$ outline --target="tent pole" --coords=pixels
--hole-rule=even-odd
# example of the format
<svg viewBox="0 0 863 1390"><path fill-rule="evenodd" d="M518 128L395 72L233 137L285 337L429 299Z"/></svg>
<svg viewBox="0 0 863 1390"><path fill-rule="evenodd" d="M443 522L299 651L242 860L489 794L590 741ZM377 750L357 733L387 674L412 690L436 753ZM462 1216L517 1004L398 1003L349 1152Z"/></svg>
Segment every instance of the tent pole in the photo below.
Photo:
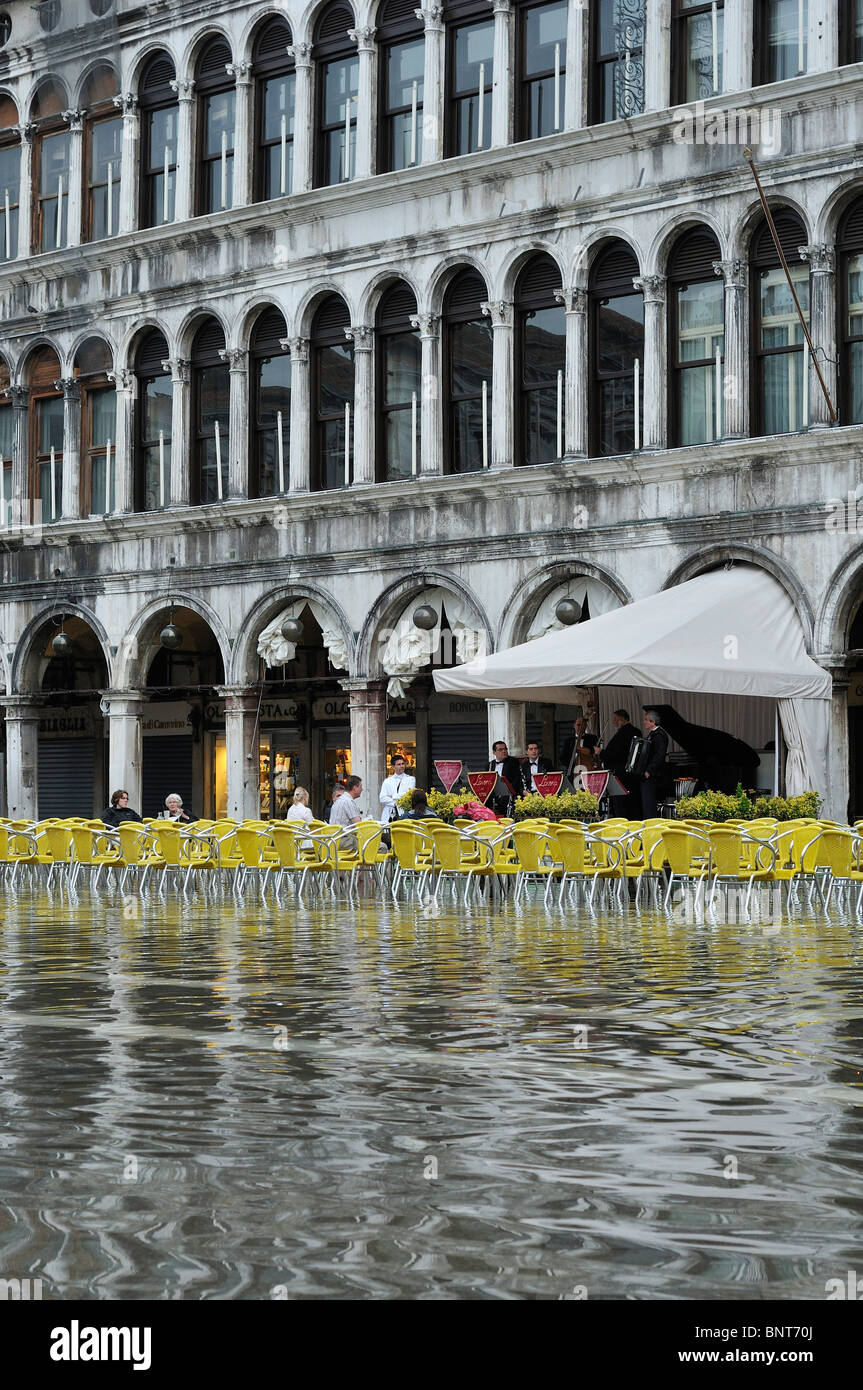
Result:
<svg viewBox="0 0 863 1390"><path fill-rule="evenodd" d="M778 798L779 792L779 777L780 743L779 708L777 700L774 707L774 762L773 795Z"/></svg>

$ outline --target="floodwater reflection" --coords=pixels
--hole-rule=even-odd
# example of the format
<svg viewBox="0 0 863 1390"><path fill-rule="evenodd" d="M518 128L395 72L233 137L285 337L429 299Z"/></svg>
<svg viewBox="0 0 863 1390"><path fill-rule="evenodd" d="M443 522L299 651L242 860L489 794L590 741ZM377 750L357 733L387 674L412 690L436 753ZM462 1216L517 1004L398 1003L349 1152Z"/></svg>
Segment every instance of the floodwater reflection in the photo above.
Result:
<svg viewBox="0 0 863 1390"><path fill-rule="evenodd" d="M62 899L39 891L5 899L0 930L0 1277L42 1277L45 1298L494 1297L824 1298L826 1281L863 1266L863 984L860 925L821 913L781 926L686 921L656 913L547 912L539 905L473 909L337 903L305 908L106 898Z"/></svg>

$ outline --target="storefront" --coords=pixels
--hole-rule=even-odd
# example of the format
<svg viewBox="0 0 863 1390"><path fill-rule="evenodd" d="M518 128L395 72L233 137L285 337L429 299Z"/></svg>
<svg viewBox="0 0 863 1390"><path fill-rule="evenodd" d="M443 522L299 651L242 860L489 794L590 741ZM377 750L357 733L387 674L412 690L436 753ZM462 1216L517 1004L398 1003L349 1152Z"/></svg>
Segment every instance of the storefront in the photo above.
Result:
<svg viewBox="0 0 863 1390"><path fill-rule="evenodd" d="M38 818L99 815L106 804L105 782L107 765L107 749L104 722L97 703L90 703L65 707L45 705L40 711L38 727Z"/></svg>
<svg viewBox="0 0 863 1390"><path fill-rule="evenodd" d="M200 728L201 716L199 704L186 701L166 701L144 704L142 711L142 796L141 815L156 816L162 813L166 797L174 792L182 797L184 807L196 814L203 815L204 792L199 741L196 745L196 730Z"/></svg>

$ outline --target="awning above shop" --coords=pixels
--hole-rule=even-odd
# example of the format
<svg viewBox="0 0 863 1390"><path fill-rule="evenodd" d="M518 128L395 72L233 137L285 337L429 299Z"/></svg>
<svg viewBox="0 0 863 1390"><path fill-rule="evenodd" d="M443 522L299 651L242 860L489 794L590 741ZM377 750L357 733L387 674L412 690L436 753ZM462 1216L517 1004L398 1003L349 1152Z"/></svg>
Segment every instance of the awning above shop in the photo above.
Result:
<svg viewBox="0 0 863 1390"><path fill-rule="evenodd" d="M813 786L826 795L827 730L832 678L807 655L802 627L793 603L777 581L755 566L742 565L709 573L574 626L451 669L433 674L437 690L504 700L566 703L575 686L607 685L755 696L778 700L789 754L787 773L789 793Z"/></svg>

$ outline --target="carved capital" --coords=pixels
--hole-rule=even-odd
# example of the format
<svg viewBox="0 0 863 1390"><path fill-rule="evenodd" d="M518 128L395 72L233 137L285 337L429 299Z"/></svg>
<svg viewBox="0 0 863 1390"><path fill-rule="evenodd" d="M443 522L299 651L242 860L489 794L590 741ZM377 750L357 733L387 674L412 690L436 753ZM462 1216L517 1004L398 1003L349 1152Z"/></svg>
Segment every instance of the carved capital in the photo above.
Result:
<svg viewBox="0 0 863 1390"><path fill-rule="evenodd" d="M491 318L493 328L507 327L511 325L513 305L510 301L486 301L481 303L482 314Z"/></svg>
<svg viewBox="0 0 863 1390"><path fill-rule="evenodd" d="M18 125L16 128L23 143L31 143L38 130L38 125L34 122L25 122Z"/></svg>
<svg viewBox="0 0 863 1390"><path fill-rule="evenodd" d="M812 274L832 274L835 269L835 251L825 243L821 243L797 247L801 260L808 261Z"/></svg>
<svg viewBox="0 0 863 1390"><path fill-rule="evenodd" d="M78 379L74 377L65 377L54 381L54 388L58 391L62 391L65 400L73 402L80 402L80 385Z"/></svg>
<svg viewBox="0 0 863 1390"><path fill-rule="evenodd" d="M190 102L193 98L195 84L194 80L187 80L183 81L175 80L171 80L169 84L172 90L177 94L179 101L184 102Z"/></svg>
<svg viewBox="0 0 863 1390"><path fill-rule="evenodd" d="M494 13L510 14L512 10L512 0L487 0L493 7Z"/></svg>
<svg viewBox="0 0 863 1390"><path fill-rule="evenodd" d="M294 58L297 67L311 68L312 64L312 57L313 45L304 41L303 43L296 43L287 47L287 51L288 55Z"/></svg>
<svg viewBox="0 0 863 1390"><path fill-rule="evenodd" d="M588 298L587 290L576 287L567 287L555 292L555 298L558 302L563 304L566 313L586 313Z"/></svg>
<svg viewBox="0 0 863 1390"><path fill-rule="evenodd" d="M246 372L248 356L247 352L243 349L234 347L220 350L219 355L222 360L229 364L229 368L231 372Z"/></svg>
<svg viewBox="0 0 863 1390"><path fill-rule="evenodd" d="M353 325L344 330L346 338L354 342L355 350L360 351L371 351L374 341L374 327L367 325Z"/></svg>
<svg viewBox="0 0 863 1390"><path fill-rule="evenodd" d="M374 51L374 38L376 31L375 27L366 26L361 28L351 29L348 30L348 37L357 44L359 51Z"/></svg>
<svg viewBox="0 0 863 1390"><path fill-rule="evenodd" d="M427 313L422 313L410 316L410 323L413 328L419 330L421 338L438 338L440 330L440 316Z"/></svg>
<svg viewBox="0 0 863 1390"><path fill-rule="evenodd" d="M443 7L432 4L427 7L415 9L414 14L424 25L426 31L430 32L443 29Z"/></svg>
<svg viewBox="0 0 863 1390"><path fill-rule="evenodd" d="M632 282L635 289L642 291L645 303L651 302L660 303L665 302L666 288L666 280L664 276L654 275L634 277Z"/></svg>
<svg viewBox="0 0 863 1390"><path fill-rule="evenodd" d="M174 383L185 384L189 384L190 380L190 371L191 363L189 359L176 358L162 360L162 366L165 371L170 373Z"/></svg>
<svg viewBox="0 0 863 1390"><path fill-rule="evenodd" d="M733 259L729 260L718 260L712 262L714 273L724 279L726 287L740 289L745 289L748 283L748 267L746 261L741 259Z"/></svg>
<svg viewBox="0 0 863 1390"><path fill-rule="evenodd" d="M234 63L225 65L226 70L229 75L234 77L237 83L245 85L249 84L252 79L252 63L244 62L246 63Z"/></svg>
<svg viewBox="0 0 863 1390"><path fill-rule="evenodd" d="M138 98L136 94L132 93L123 93L112 97L113 104L121 111L124 118L128 117L131 118L137 114L138 102Z"/></svg>
<svg viewBox="0 0 863 1390"><path fill-rule="evenodd" d="M68 122L71 131L76 132L82 131L86 112L80 109L72 108L61 112L62 118Z"/></svg>
<svg viewBox="0 0 863 1390"><path fill-rule="evenodd" d="M133 371L128 368L119 368L106 373L108 380L113 382L117 391L131 391L134 386L135 379Z"/></svg>
<svg viewBox="0 0 863 1390"><path fill-rule="evenodd" d="M11 400L13 409L25 411L29 408L29 388L21 384L12 384L3 390L2 394Z"/></svg>
<svg viewBox="0 0 863 1390"><path fill-rule="evenodd" d="M297 337L293 338L280 339L280 346L289 353L293 362L298 362L307 363L309 359L309 355L310 339L303 337Z"/></svg>

